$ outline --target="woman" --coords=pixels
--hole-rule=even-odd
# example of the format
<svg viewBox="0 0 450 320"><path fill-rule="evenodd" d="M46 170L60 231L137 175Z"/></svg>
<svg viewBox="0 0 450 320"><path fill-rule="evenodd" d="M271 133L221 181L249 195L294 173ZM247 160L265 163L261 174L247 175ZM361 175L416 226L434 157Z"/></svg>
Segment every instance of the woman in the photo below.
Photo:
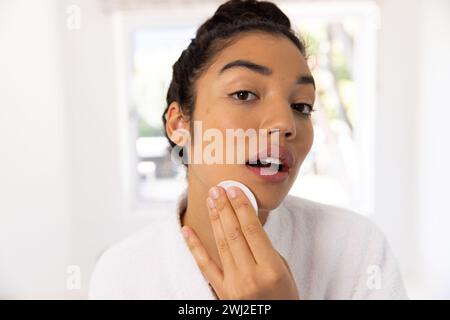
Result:
<svg viewBox="0 0 450 320"><path fill-rule="evenodd" d="M223 149L224 153L235 152L242 155L246 161L240 163L190 162L186 163L188 187L176 213L167 212L167 219L156 222L109 249L98 262L91 280L90 298L139 299L403 299L406 295L395 259L383 234L377 227L361 215L339 208L288 195L314 139L311 118L315 96L315 85L307 64L305 46L291 29L289 19L272 2L231 0L221 5L212 17L199 28L195 37L173 67L173 78L167 94L167 107L163 115L163 121L171 148L184 147L191 160L194 149L205 151L201 138L181 139L177 132L193 133L195 124L200 122L202 131L213 129L226 136L226 129L256 129L267 133L255 154L247 144L242 148ZM257 200L258 212L250 205L249 198L238 188L216 186L223 180L236 180L251 188ZM260 157L262 150L276 150L268 161L279 161L273 174L261 174L265 167L260 163L248 163ZM267 143L276 136L275 148Z"/></svg>

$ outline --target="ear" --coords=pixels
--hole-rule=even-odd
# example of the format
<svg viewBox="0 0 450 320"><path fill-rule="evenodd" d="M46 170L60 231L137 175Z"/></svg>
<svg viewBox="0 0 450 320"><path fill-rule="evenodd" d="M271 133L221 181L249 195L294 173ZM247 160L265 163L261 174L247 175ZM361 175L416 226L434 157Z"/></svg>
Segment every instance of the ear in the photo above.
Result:
<svg viewBox="0 0 450 320"><path fill-rule="evenodd" d="M189 130L189 121L182 113L181 107L180 107L179 103L174 101L170 104L166 113L166 125L165 129L169 138L176 144L180 144L183 140L180 134L175 133L178 130L183 129L187 131Z"/></svg>

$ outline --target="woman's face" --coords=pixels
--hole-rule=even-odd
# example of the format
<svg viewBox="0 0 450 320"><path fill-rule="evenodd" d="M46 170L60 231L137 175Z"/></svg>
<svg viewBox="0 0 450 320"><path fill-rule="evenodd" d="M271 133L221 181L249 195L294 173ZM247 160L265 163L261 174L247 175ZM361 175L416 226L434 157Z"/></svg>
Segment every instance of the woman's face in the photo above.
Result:
<svg viewBox="0 0 450 320"><path fill-rule="evenodd" d="M289 39L260 32L251 32L243 35L230 46L220 51L214 58L213 64L200 76L196 83L197 96L195 110L192 121L201 121L203 134L209 129L215 129L223 136L223 164L206 164L205 159L199 164L189 164L189 178L199 179L202 184L209 188L224 180L237 180L248 186L256 196L260 210L271 210L277 207L287 194L296 179L301 165L312 146L313 138L313 129L308 107L302 104L314 105L315 90L306 60L297 48ZM283 147L291 153L294 161L286 177L278 181L272 181L258 174L244 163L237 163L237 154L242 154L247 161L254 150L249 148L250 139L246 139L244 148L239 149L236 138L234 142L234 162L230 164L226 158L226 129L254 129L257 133L261 129L275 129L281 129L277 140L273 140L276 145ZM220 72L224 66L236 60L244 60L271 69L260 72L244 66L234 66ZM205 152L207 147L216 141L194 136L191 147L196 148L200 143L203 157L211 153ZM269 146L272 140L268 139L264 145ZM262 151L258 139L257 150ZM298 83L299 76L303 80Z"/></svg>

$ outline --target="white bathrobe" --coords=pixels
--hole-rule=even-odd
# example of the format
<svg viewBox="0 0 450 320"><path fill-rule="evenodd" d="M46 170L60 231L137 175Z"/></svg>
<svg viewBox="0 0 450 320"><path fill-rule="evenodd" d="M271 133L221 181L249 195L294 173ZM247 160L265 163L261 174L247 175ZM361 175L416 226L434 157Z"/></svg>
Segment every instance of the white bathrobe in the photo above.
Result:
<svg viewBox="0 0 450 320"><path fill-rule="evenodd" d="M264 228L276 249L287 260L295 279L301 299L407 299L402 279L397 266L396 260L385 237L378 227L363 216L348 210L288 195L278 207L269 213ZM166 218L151 224L105 251L97 263L91 279L89 295L89 299L217 299L199 269L180 231L181 226L179 214L175 212L168 212Z"/></svg>

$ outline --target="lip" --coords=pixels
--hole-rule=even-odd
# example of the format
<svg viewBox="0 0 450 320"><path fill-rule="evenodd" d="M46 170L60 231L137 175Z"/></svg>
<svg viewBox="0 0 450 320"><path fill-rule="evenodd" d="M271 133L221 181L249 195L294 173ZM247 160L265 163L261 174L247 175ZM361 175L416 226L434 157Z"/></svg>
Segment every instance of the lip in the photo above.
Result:
<svg viewBox="0 0 450 320"><path fill-rule="evenodd" d="M273 151L271 145L266 148L261 150L255 154L249 157L248 161L254 161L258 159L269 157L271 157L278 158L286 169L286 171L289 171L292 167L294 162L294 158L292 152L291 152L286 148L280 145L276 145L274 150Z"/></svg>
<svg viewBox="0 0 450 320"><path fill-rule="evenodd" d="M292 153L286 148L279 145L275 145L273 150L270 145L266 148L261 150L255 154L249 157L249 161L254 161L268 157L273 157L279 159L283 166L283 171L278 171L273 174L268 174L263 172L262 170L267 168L258 167L254 167L246 164L247 168L258 175L265 180L269 182L281 182L287 179L290 173L290 169L291 169L294 163L294 158Z"/></svg>
<svg viewBox="0 0 450 320"><path fill-rule="evenodd" d="M273 174L263 174L262 169L265 169L263 168L254 167L247 165L245 166L251 171L258 175L259 177L268 182L275 183L279 183L285 181L289 175L289 171L279 171Z"/></svg>

